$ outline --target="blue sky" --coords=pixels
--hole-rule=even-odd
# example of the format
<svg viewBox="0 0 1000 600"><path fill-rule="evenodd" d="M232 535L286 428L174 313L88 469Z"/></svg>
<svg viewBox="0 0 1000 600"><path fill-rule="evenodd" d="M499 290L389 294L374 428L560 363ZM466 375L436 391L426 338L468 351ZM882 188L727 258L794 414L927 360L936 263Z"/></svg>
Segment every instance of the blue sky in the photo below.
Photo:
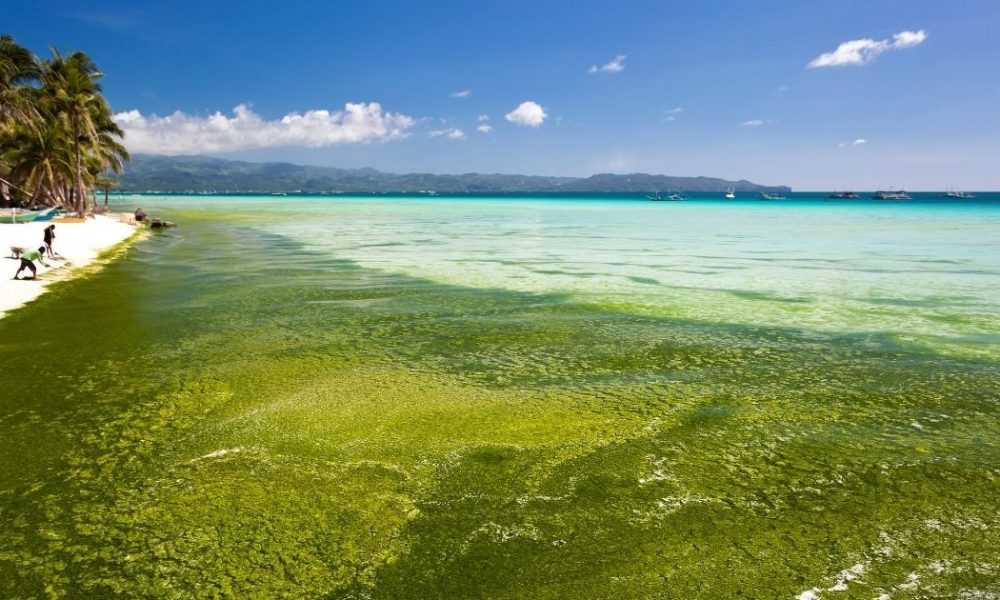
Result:
<svg viewBox="0 0 1000 600"><path fill-rule="evenodd" d="M275 160L350 168L371 167L394 172L496 172L580 176L604 171L714 176L810 189L872 189L892 186L910 189L1000 189L1000 4L995 0L941 1L575 2L307 2L21 2L6 2L0 30L44 57L50 46L89 53L105 73L104 90L128 135L125 143L135 152L205 154L256 161Z"/></svg>

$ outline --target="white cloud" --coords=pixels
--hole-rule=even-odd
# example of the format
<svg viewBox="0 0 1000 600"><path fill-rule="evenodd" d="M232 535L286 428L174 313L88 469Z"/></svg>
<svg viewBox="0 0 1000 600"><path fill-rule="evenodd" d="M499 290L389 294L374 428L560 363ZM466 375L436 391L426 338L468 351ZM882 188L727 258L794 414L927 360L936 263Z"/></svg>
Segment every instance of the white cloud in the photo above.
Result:
<svg viewBox="0 0 1000 600"><path fill-rule="evenodd" d="M744 127L758 127L764 124L764 121L760 119L752 119L754 120L743 121L740 125Z"/></svg>
<svg viewBox="0 0 1000 600"><path fill-rule="evenodd" d="M490 116L485 114L482 114L477 117L477 121L482 122L488 121L490 120Z"/></svg>
<svg viewBox="0 0 1000 600"><path fill-rule="evenodd" d="M894 35L894 40L892 44L892 49L903 49L912 47L920 44L927 39L927 34L923 29L915 32L909 31L905 31L895 34Z"/></svg>
<svg viewBox="0 0 1000 600"><path fill-rule="evenodd" d="M507 121L520 125L536 128L540 126L548 116L542 106L535 102L531 101L524 101L515 110L505 115Z"/></svg>
<svg viewBox="0 0 1000 600"><path fill-rule="evenodd" d="M131 152L159 154L198 154L210 152L226 152L258 148L290 146L320 147L338 144L385 142L406 138L415 122L413 118L402 114L384 112L378 102L366 103L346 103L343 111L311 110L301 113L290 113L279 119L271 121L264 120L245 104L237 105L231 117L218 112L206 117L199 117L178 111L164 117L153 115L146 116L136 110L115 114L114 119L125 133L125 144Z"/></svg>
<svg viewBox="0 0 1000 600"><path fill-rule="evenodd" d="M435 130L428 133L429 137L445 137L451 140L463 140L467 138L466 134L460 128L449 128L451 129L439 130Z"/></svg>
<svg viewBox="0 0 1000 600"><path fill-rule="evenodd" d="M664 111L668 114L673 114L675 115L681 113L684 109L681 107L677 107Z"/></svg>
<svg viewBox="0 0 1000 600"><path fill-rule="evenodd" d="M855 139L852 143L852 145L856 146L866 144L866 140L862 138L857 138L859 139Z"/></svg>
<svg viewBox="0 0 1000 600"><path fill-rule="evenodd" d="M924 30L914 31L904 31L893 35L892 41L886 39L877 41L868 38L848 41L840 44L833 52L825 53L816 58L808 64L808 68L854 65L862 65L872 61L886 51L910 48L920 44L927 39L927 35Z"/></svg>
<svg viewBox="0 0 1000 600"><path fill-rule="evenodd" d="M590 74L605 73L617 73L622 71L625 69L624 62L626 55L617 55L616 57L607 63L601 66L593 65L586 71Z"/></svg>
<svg viewBox="0 0 1000 600"><path fill-rule="evenodd" d="M777 91L781 92L785 92L789 90L790 89L788 85L782 84L777 87Z"/></svg>
<svg viewBox="0 0 1000 600"><path fill-rule="evenodd" d="M489 133L491 132L493 128L489 125L484 123L485 124L478 125L477 130L483 133Z"/></svg>
<svg viewBox="0 0 1000 600"><path fill-rule="evenodd" d="M449 97L454 98L465 98L470 96L472 92L468 88L463 90L454 92L449 95Z"/></svg>

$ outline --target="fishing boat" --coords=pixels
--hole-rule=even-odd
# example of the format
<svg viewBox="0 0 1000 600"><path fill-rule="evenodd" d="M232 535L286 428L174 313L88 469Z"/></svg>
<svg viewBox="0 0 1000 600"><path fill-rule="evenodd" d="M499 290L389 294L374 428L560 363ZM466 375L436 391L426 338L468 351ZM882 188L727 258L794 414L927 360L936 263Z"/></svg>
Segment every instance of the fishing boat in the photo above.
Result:
<svg viewBox="0 0 1000 600"><path fill-rule="evenodd" d="M872 199L879 200L909 200L912 198L903 190L896 191L891 189L888 191L877 191L872 197Z"/></svg>
<svg viewBox="0 0 1000 600"><path fill-rule="evenodd" d="M730 186L727 190L726 195L725 193L725 198L730 199L735 199L735 190L733 186Z"/></svg>
<svg viewBox="0 0 1000 600"><path fill-rule="evenodd" d="M647 199L654 201L662 201L664 200L663 196L662 198L657 190L653 195L646 195Z"/></svg>
<svg viewBox="0 0 1000 600"><path fill-rule="evenodd" d="M678 192L674 192L667 196L665 199L669 201L681 201L686 199L682 194Z"/></svg>
<svg viewBox="0 0 1000 600"><path fill-rule="evenodd" d="M16 223L28 223L33 221L42 211L29 211L14 208L16 209L8 209L1 213L3 222Z"/></svg>
<svg viewBox="0 0 1000 600"><path fill-rule="evenodd" d="M950 188L942 196L946 198L959 199L972 199L976 197L971 194Z"/></svg>
<svg viewBox="0 0 1000 600"><path fill-rule="evenodd" d="M58 208L50 208L41 211L34 219L35 222L44 221L50 221L61 214L62 214L63 210Z"/></svg>
<svg viewBox="0 0 1000 600"><path fill-rule="evenodd" d="M760 196L762 200L785 200L786 198L777 193L773 193L761 192Z"/></svg>
<svg viewBox="0 0 1000 600"><path fill-rule="evenodd" d="M843 192L836 192L828 195L827 198L834 199L860 199L860 195L855 192L851 191L845 191Z"/></svg>

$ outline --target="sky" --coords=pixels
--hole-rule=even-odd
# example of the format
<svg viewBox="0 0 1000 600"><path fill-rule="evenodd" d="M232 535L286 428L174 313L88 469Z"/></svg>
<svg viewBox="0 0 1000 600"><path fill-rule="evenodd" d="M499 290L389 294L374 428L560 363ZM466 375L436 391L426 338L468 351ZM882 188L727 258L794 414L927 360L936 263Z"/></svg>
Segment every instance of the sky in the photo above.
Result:
<svg viewBox="0 0 1000 600"><path fill-rule="evenodd" d="M196 154L258 162L279 161L346 168L371 167L388 172L487 173L580 176L609 172L721 177L810 190L903 188L909 190L1000 190L1000 3L996 0L680 1L614 2L537 0L457 1L198 1L147 2L8 0L0 18L0 30L44 58L52 49L87 52L103 71L102 86L133 153Z"/></svg>

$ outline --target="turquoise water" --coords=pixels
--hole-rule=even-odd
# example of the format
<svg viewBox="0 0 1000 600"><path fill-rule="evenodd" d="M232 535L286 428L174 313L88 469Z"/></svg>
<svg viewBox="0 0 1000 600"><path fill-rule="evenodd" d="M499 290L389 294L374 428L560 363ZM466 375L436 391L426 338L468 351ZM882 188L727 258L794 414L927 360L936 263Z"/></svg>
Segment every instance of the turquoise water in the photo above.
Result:
<svg viewBox="0 0 1000 600"><path fill-rule="evenodd" d="M1000 593L1000 441L1000 310L1000 204L771 202L652 203L638 199L145 197L117 201L181 225L139 242L106 268L52 287L52 292L0 321L0 358L6 365L0 390L0 595L7 597L552 597L866 597L986 597Z"/></svg>
<svg viewBox="0 0 1000 600"><path fill-rule="evenodd" d="M263 230L295 240L311 251L351 260L364 267L462 286L563 294L579 302L621 305L626 310L712 322L800 327L819 331L886 334L942 352L955 352L999 358L1000 270L1000 204L983 194L976 204L933 203L735 202L702 201L669 203L614 199L427 199L316 198L294 202L235 198L212 201L212 209L242 210L248 201L262 221L271 216L275 222L258 224Z"/></svg>

